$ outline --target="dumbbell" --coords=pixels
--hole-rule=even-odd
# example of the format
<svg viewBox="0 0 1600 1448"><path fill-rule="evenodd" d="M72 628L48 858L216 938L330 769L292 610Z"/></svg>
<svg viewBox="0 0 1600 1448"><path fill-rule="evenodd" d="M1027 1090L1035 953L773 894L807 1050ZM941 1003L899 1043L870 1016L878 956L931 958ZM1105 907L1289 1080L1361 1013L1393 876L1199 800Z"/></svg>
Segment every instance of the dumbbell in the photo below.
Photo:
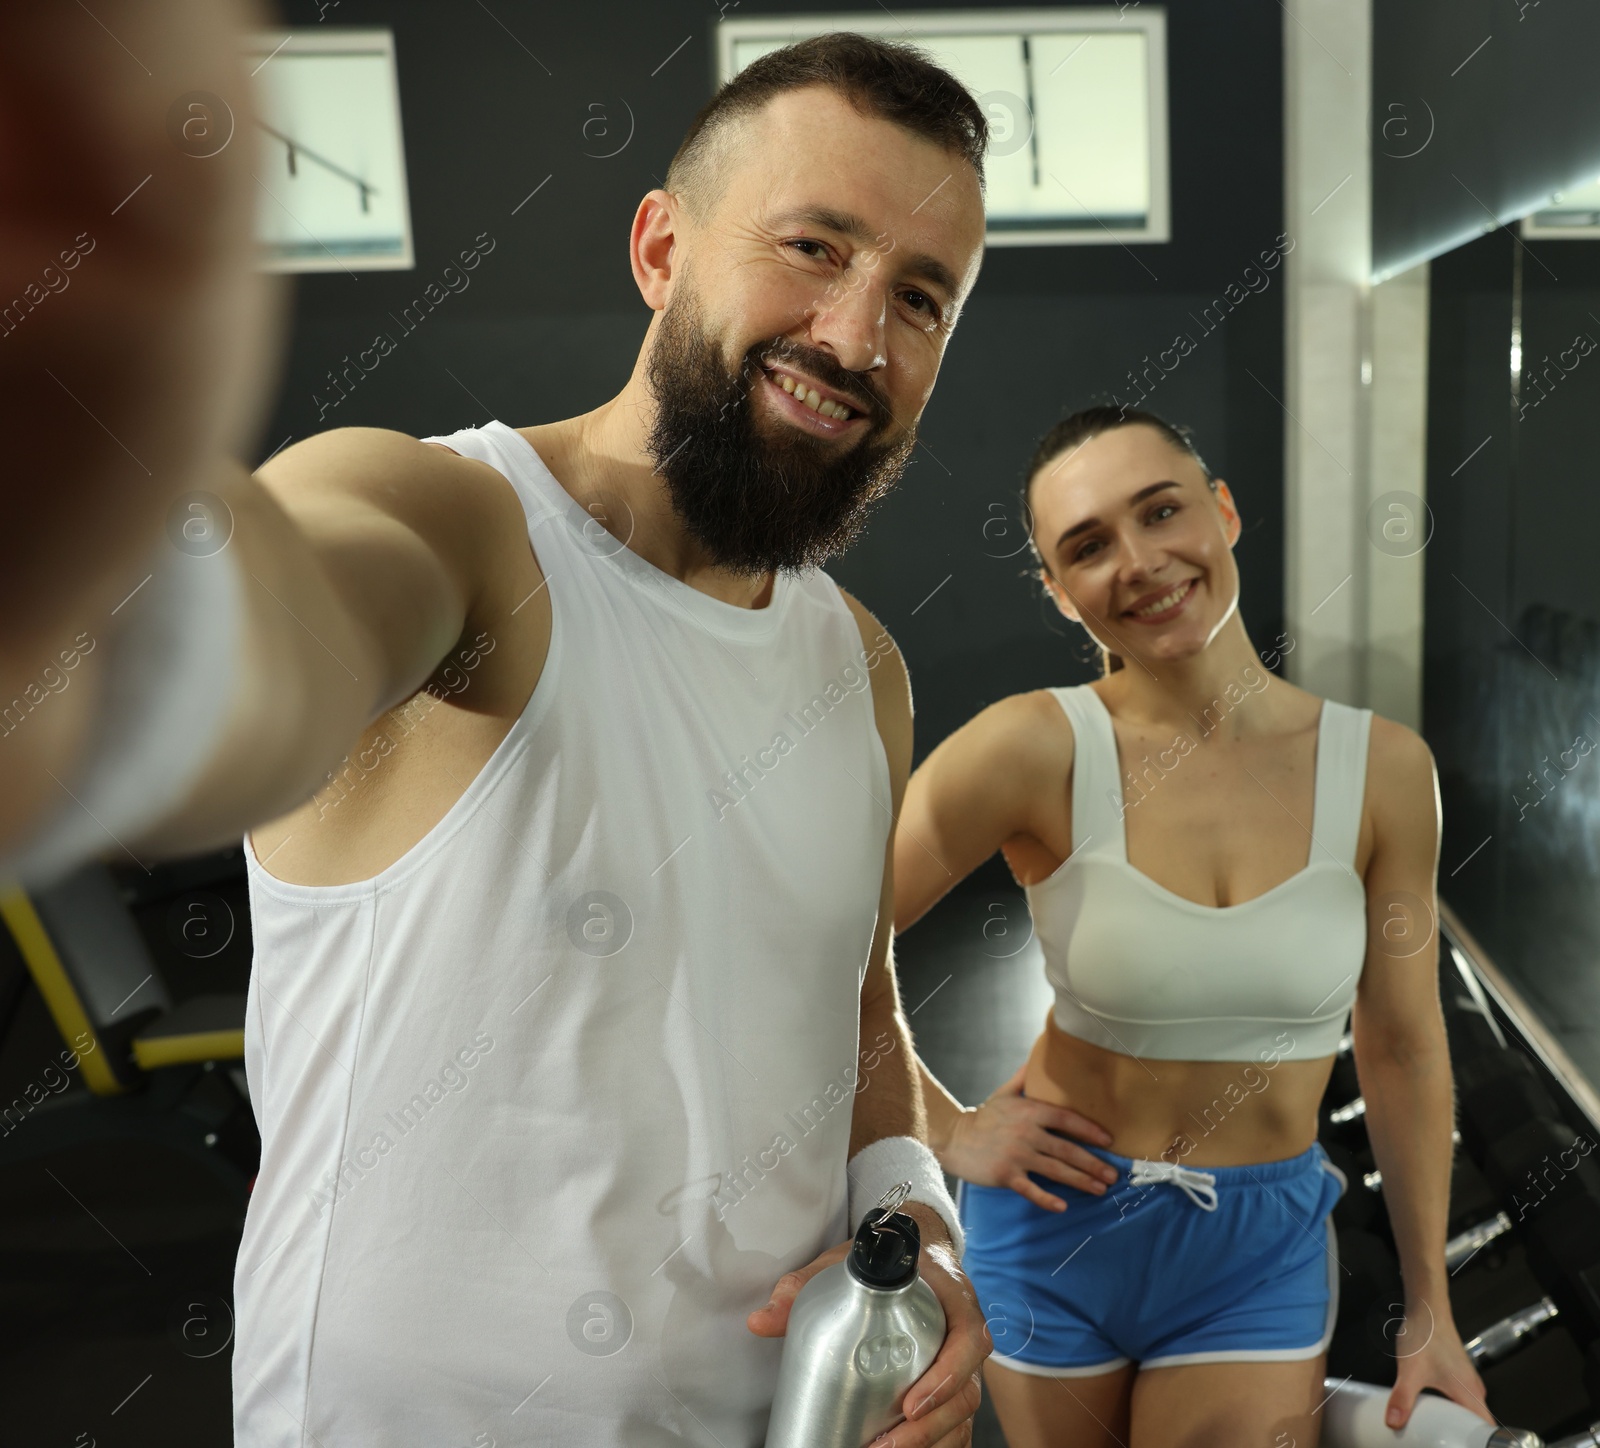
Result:
<svg viewBox="0 0 1600 1448"><path fill-rule="evenodd" d="M1341 1291L1338 1318L1341 1324L1364 1318L1364 1339L1369 1347L1384 1338L1383 1328L1393 1321L1397 1305L1403 1301L1403 1281L1396 1255L1386 1242L1372 1233L1358 1230L1340 1230L1337 1234L1339 1264L1348 1275ZM1488 1326L1463 1346L1471 1359L1488 1365L1507 1356L1535 1331L1560 1314L1557 1305L1548 1295ZM1502 1213L1448 1243L1445 1261L1451 1267L1512 1227L1508 1215Z"/></svg>
<svg viewBox="0 0 1600 1448"><path fill-rule="evenodd" d="M1518 1126L1533 1119L1561 1120L1561 1113L1531 1060L1520 1051L1509 1050L1476 1057L1460 1064L1454 1071L1456 1091L1464 1119L1477 1147L1485 1148Z"/></svg>
<svg viewBox="0 0 1600 1448"><path fill-rule="evenodd" d="M1405 1428L1395 1431L1385 1424L1385 1411L1392 1389L1352 1380L1342 1381L1326 1379L1321 1438L1322 1448L1543 1448L1542 1439L1530 1431L1493 1426L1452 1400L1425 1392L1417 1398Z"/></svg>
<svg viewBox="0 0 1600 1448"><path fill-rule="evenodd" d="M1329 1120L1331 1125L1342 1126L1364 1118L1366 1106L1363 1096L1358 1095L1344 1105L1330 1111Z"/></svg>
<svg viewBox="0 0 1600 1448"><path fill-rule="evenodd" d="M1559 1309L1552 1299L1547 1296L1491 1324L1462 1345L1475 1365L1492 1363L1507 1356L1519 1347L1528 1336L1559 1315Z"/></svg>
<svg viewBox="0 0 1600 1448"><path fill-rule="evenodd" d="M1548 1448L1600 1448L1600 1419L1593 1424L1576 1434L1565 1437L1549 1445Z"/></svg>
<svg viewBox="0 0 1600 1448"><path fill-rule="evenodd" d="M1487 1245L1512 1230L1513 1224L1509 1215L1501 1210L1492 1217L1472 1225L1447 1241L1445 1251L1445 1264L1448 1272L1452 1273Z"/></svg>
<svg viewBox="0 0 1600 1448"><path fill-rule="evenodd" d="M1491 1143L1485 1155L1484 1171L1498 1192L1512 1204L1515 1223L1527 1245L1530 1266L1541 1276L1571 1289L1571 1299L1600 1330L1600 1158L1586 1138L1580 1138L1566 1124L1545 1118L1522 1122ZM1586 1156L1580 1148L1590 1146Z"/></svg>

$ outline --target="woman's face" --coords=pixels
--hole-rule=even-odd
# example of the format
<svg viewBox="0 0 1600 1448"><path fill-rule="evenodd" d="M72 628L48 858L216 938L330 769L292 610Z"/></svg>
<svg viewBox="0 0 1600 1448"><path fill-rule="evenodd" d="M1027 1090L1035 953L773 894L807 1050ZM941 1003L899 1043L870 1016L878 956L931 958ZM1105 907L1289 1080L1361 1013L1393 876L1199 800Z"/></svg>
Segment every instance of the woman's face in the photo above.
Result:
<svg viewBox="0 0 1600 1448"><path fill-rule="evenodd" d="M1100 645L1124 656L1166 661L1194 656L1206 646L1238 608L1239 578L1232 551L1241 523L1226 484L1219 480L1213 493L1198 463L1146 424L1116 427L1060 454L1036 473L1030 492L1034 538L1047 567L1046 583L1063 615L1082 624Z"/></svg>

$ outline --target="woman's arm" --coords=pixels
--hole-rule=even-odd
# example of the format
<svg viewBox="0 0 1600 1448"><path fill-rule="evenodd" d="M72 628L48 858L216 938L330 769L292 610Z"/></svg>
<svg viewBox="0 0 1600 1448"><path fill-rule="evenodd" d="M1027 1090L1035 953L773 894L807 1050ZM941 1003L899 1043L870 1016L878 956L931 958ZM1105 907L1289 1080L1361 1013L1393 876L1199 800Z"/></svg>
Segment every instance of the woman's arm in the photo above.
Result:
<svg viewBox="0 0 1600 1448"><path fill-rule="evenodd" d="M1013 836L1034 833L1036 813L1042 806L1062 811L1067 803L1073 757L1072 732L1058 704L1044 691L1007 697L988 707L937 746L910 778L896 831L894 849L895 929L902 932Z"/></svg>
<svg viewBox="0 0 1600 1448"><path fill-rule="evenodd" d="M1006 1083L976 1107L966 1108L936 1079L918 1055L917 1060L928 1122L929 1142L945 1172L978 1185L1009 1187L1045 1210L1066 1211L1066 1202L1031 1180L1030 1172L1089 1193L1103 1194L1116 1179L1115 1169L1060 1132L1110 1148L1113 1139L1105 1129L1072 1109L1023 1096L1026 1062Z"/></svg>
<svg viewBox="0 0 1600 1448"><path fill-rule="evenodd" d="M1355 1058L1366 1105L1365 1120L1384 1183L1384 1193L1408 1297L1420 1303L1445 1298L1444 1250L1452 1153L1453 1097L1448 1051L1438 992L1438 945L1435 882L1439 829L1432 755L1419 736L1374 716L1369 751L1375 837L1366 877L1368 945L1352 1021Z"/></svg>
<svg viewBox="0 0 1600 1448"><path fill-rule="evenodd" d="M1006 698L989 707L938 746L909 781L894 840L895 928L903 931L1006 841L1023 834L1038 838L1040 813L1067 810L1074 753L1072 730L1058 704L1044 690ZM1110 1133L1069 1108L1023 1096L1026 1064L978 1107L965 1108L917 1058L931 1147L948 1173L975 1184L1008 1187L1047 1210L1064 1211L1067 1204L1032 1181L1030 1173L1090 1192L1103 1193L1116 1174L1108 1165L1059 1131L1109 1147Z"/></svg>
<svg viewBox="0 0 1600 1448"><path fill-rule="evenodd" d="M1448 1320L1450 1310L1444 1253L1452 1163L1453 1091L1448 1049L1441 1024L1436 1040L1419 1032L1411 1046L1392 1043L1377 1049L1358 1026L1354 1035L1357 1069L1366 1105L1365 1120L1374 1155L1383 1177L1383 1195L1401 1264L1407 1309Z"/></svg>
<svg viewBox="0 0 1600 1448"><path fill-rule="evenodd" d="M1401 1265L1405 1296L1403 1325L1393 1348L1399 1370L1386 1422L1403 1426L1422 1387L1433 1387L1487 1417L1482 1381L1466 1356L1453 1320L1444 1258L1453 1149L1454 1100L1448 1046L1439 999L1436 877L1441 833L1437 783L1432 751L1414 731L1375 715L1369 746L1368 794L1374 811L1374 845L1366 874L1368 946L1352 1019L1353 1045L1369 1137L1382 1177L1385 1202Z"/></svg>

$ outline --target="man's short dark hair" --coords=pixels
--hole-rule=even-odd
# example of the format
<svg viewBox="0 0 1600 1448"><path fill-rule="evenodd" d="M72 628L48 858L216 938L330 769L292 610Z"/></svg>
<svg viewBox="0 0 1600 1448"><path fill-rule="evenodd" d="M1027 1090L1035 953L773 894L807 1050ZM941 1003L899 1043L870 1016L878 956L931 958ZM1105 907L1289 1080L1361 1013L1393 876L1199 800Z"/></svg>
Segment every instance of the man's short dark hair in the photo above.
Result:
<svg viewBox="0 0 1600 1448"><path fill-rule="evenodd" d="M918 47L850 32L833 32L804 40L761 56L727 81L695 117L669 168L665 188L682 197L697 224L708 218L723 194L731 168L727 163L739 122L755 114L779 93L821 84L839 93L862 115L891 122L960 156L975 168L981 192L985 184L983 162L988 143L987 119L969 91Z"/></svg>

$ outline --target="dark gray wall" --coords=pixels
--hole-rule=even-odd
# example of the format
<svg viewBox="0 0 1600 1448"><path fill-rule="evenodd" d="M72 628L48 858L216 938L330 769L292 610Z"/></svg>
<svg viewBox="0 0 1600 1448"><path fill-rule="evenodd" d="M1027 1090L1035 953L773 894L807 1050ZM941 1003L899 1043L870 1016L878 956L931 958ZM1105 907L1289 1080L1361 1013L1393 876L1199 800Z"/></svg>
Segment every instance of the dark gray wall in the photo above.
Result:
<svg viewBox="0 0 1600 1448"><path fill-rule="evenodd" d="M1600 1083L1600 672L1600 495L1595 459L1600 398L1600 241L1523 243L1503 229L1433 261L1431 272L1427 497L1434 524L1426 565L1424 730L1440 767L1444 828L1440 890L1594 1082ZM1520 321L1523 369L1513 399L1511 339Z"/></svg>
<svg viewBox="0 0 1600 1448"><path fill-rule="evenodd" d="M1017 690L1079 681L1097 672L1082 634L1042 607L1022 572L1014 504L1022 469L1040 434L1065 411L1132 391L1126 378L1186 331L1196 347L1151 393L1148 406L1194 428L1206 461L1229 481L1244 511L1242 614L1260 648L1282 628L1282 270L1210 331L1201 314L1276 242L1282 227L1280 9L1268 0L1190 0L1168 7L1173 238L1169 245L991 248L921 425L925 445L864 539L829 570L878 614L906 652L916 697L918 758L988 702ZM288 438L352 423L427 435L498 419L520 427L590 410L624 385L649 319L627 267L628 228L640 197L659 182L688 122L712 92L714 5L633 0L561 8L515 0L452 9L406 0L341 0L322 24L392 26L396 37L417 256L415 272L313 275L299 279L293 347L262 456ZM461 291L407 335L393 317L485 230L496 244ZM383 330L396 337L396 350L321 419L313 395L330 396L321 378ZM637 122L632 141L611 159L591 159L627 132L599 138L598 115L626 126L624 101ZM299 1L284 8L290 23L316 25L317 6ZM804 10L743 0L737 15Z"/></svg>
<svg viewBox="0 0 1600 1448"><path fill-rule="evenodd" d="M1461 244L1503 217L1520 216L1558 191L1600 176L1600 87L1593 82L1596 57L1600 55L1600 7L1553 0L1383 0L1373 5L1371 154L1373 171L1373 270L1397 269Z"/></svg>

